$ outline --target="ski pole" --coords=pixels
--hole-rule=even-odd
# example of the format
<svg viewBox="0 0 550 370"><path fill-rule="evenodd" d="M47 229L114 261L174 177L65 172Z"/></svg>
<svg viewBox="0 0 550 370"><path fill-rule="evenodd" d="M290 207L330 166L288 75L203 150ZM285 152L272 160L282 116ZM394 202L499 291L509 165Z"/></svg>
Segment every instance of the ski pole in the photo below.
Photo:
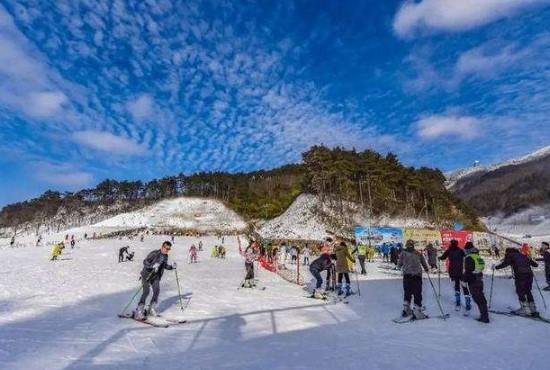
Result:
<svg viewBox="0 0 550 370"><path fill-rule="evenodd" d="M128 303L124 308L120 314L121 316L124 315L129 306L131 305L136 297L141 291L143 289L143 285L141 285L136 291L134 295L133 295L131 299ZM154 271L152 271L147 277L145 280L147 283L153 275L154 273Z"/></svg>
<svg viewBox="0 0 550 370"><path fill-rule="evenodd" d="M178 268L174 269L175 273L176 280L178 291L179 300L181 309L182 311L184 310L184 306L183 306L181 290L180 285L177 269Z"/></svg>
<svg viewBox="0 0 550 370"><path fill-rule="evenodd" d="M441 296L441 270L440 261L439 259L437 260L438 266L438 297L440 300Z"/></svg>
<svg viewBox="0 0 550 370"><path fill-rule="evenodd" d="M427 272L427 276L430 284L431 286L440 311L442 315L442 319L445 320L446 320L446 315L443 310L441 305L439 297L437 295L434 284L433 283L429 274L429 272Z"/></svg>
<svg viewBox="0 0 550 370"><path fill-rule="evenodd" d="M537 290L538 288L539 293L541 296L545 310L546 312L547 308L547 305L545 300L544 295L543 295L539 285L538 280L535 273L533 273L534 280L536 284Z"/></svg>
<svg viewBox="0 0 550 370"><path fill-rule="evenodd" d="M492 269L491 282L490 288L489 301L488 305L489 309L491 307L493 292L494 278L495 274L495 270L494 268Z"/></svg>
<svg viewBox="0 0 550 370"><path fill-rule="evenodd" d="M354 270L356 271L354 271L357 288L357 290L358 296L361 296L361 294L359 282L357 269L357 265L355 263L355 268Z"/></svg>

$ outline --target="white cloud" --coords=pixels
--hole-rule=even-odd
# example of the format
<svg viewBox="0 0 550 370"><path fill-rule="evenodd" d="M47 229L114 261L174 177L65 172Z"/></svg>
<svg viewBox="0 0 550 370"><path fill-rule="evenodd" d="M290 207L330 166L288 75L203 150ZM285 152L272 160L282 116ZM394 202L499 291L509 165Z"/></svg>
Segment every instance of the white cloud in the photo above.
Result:
<svg viewBox="0 0 550 370"><path fill-rule="evenodd" d="M89 185L94 181L94 177L90 172L83 171L68 163L53 163L45 161L37 161L30 164L29 166L35 178L49 184L62 186L72 188L81 188Z"/></svg>
<svg viewBox="0 0 550 370"><path fill-rule="evenodd" d="M56 85L57 76L53 76L46 65L40 61L37 55L29 45L24 36L19 32L8 13L0 5L0 104L33 117L44 118L51 117L61 112L63 104L68 101L67 97Z"/></svg>
<svg viewBox="0 0 550 370"><path fill-rule="evenodd" d="M470 116L446 115L430 115L420 119L414 124L418 135L421 139L430 140L437 139L443 137L452 137L466 140L475 138L481 135L483 121L477 118Z"/></svg>
<svg viewBox="0 0 550 370"><path fill-rule="evenodd" d="M548 4L549 0L423 0L419 2L405 1L395 15L393 26L395 32L401 37L411 37L421 31L463 31L487 24L502 18L510 16L523 9L538 4Z"/></svg>
<svg viewBox="0 0 550 370"><path fill-rule="evenodd" d="M145 152L146 148L132 140L103 131L97 131L87 130L85 131L80 131L72 133L72 138L75 142L95 150L121 155L139 155Z"/></svg>
<svg viewBox="0 0 550 370"><path fill-rule="evenodd" d="M148 94L143 94L136 98L132 100L127 103L127 108L129 112L132 116L135 121L140 121L148 117L152 114L154 102L152 97Z"/></svg>

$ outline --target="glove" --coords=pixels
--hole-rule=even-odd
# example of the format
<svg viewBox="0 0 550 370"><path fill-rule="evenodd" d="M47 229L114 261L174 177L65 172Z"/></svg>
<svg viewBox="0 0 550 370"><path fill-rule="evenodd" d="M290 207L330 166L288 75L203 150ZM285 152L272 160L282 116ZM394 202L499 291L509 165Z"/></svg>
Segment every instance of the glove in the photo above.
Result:
<svg viewBox="0 0 550 370"><path fill-rule="evenodd" d="M174 261L172 264L172 268L175 269L177 268L177 263Z"/></svg>
<svg viewBox="0 0 550 370"><path fill-rule="evenodd" d="M160 263L156 262L158 263L155 263L152 267L155 272L159 272L158 271L160 267Z"/></svg>

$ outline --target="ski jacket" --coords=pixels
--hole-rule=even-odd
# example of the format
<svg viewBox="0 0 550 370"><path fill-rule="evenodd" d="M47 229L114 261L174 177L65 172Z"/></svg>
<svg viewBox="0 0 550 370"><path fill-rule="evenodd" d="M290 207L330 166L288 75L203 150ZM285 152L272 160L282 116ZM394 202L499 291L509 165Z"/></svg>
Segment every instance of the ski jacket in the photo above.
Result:
<svg viewBox="0 0 550 370"><path fill-rule="evenodd" d="M316 271L320 272L322 271L329 270L330 269L332 265L332 261L329 254L328 253L324 253L310 263L310 270L312 271Z"/></svg>
<svg viewBox="0 0 550 370"><path fill-rule="evenodd" d="M531 267L538 267L537 263L527 256L523 254L518 250L514 248L507 248L505 253L505 257L502 263L498 264L495 268L500 269L511 266L515 276L522 275L533 275Z"/></svg>
<svg viewBox="0 0 550 370"><path fill-rule="evenodd" d="M141 272L141 275L143 279L150 277L150 280L155 279L160 279L162 277L164 269L171 270L173 269L172 265L168 264L168 255L163 254L160 250L155 250L150 252L143 262L143 268ZM153 266L157 263L159 263L159 268L157 272L153 274Z"/></svg>
<svg viewBox="0 0 550 370"><path fill-rule="evenodd" d="M429 265L437 265L437 250L433 245L429 244L425 249Z"/></svg>
<svg viewBox="0 0 550 370"><path fill-rule="evenodd" d="M350 264L352 266L355 260L347 246L338 245L334 248L334 252L336 256L336 273L347 273L351 272Z"/></svg>
<svg viewBox="0 0 550 370"><path fill-rule="evenodd" d="M420 252L415 250L414 247L408 247L402 251L399 257L398 266L401 268L403 275L411 275L422 276L422 270L428 272L428 266L424 258Z"/></svg>
<svg viewBox="0 0 550 370"><path fill-rule="evenodd" d="M550 250L545 250L543 253L543 257L541 258L537 258L536 261L541 261L545 263L545 273L547 276L550 275Z"/></svg>
<svg viewBox="0 0 550 370"><path fill-rule="evenodd" d="M458 247L449 247L443 254L443 255L438 258L442 260L448 259L449 261L448 271L450 278L462 278L463 271L465 252Z"/></svg>
<svg viewBox="0 0 550 370"><path fill-rule="evenodd" d="M464 262L464 272L462 280L467 283L472 283L478 280L483 280L483 272L485 265L484 260L480 257L478 249L472 247L466 254Z"/></svg>
<svg viewBox="0 0 550 370"><path fill-rule="evenodd" d="M366 245L362 244L361 244L357 247L357 251L358 255L362 256L366 256L367 255L367 251L368 247Z"/></svg>
<svg viewBox="0 0 550 370"><path fill-rule="evenodd" d="M245 255L244 255L246 264L247 263L253 263L256 259L256 254L253 248L250 247L245 250Z"/></svg>

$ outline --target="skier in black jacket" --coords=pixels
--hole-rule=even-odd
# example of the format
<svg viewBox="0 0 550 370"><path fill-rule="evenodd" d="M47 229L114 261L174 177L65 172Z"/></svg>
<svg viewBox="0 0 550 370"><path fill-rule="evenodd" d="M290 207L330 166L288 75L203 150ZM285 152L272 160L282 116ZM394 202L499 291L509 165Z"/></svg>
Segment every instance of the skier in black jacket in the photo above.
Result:
<svg viewBox="0 0 550 370"><path fill-rule="evenodd" d="M514 312L520 315L525 315L538 316L538 314L532 293L533 273L531 267L538 267L537 263L527 256L521 253L518 249L512 248L507 248L505 252L505 257L503 262L493 267L496 269L500 269L511 266L514 274L516 292L520 302L521 308Z"/></svg>
<svg viewBox="0 0 550 370"><path fill-rule="evenodd" d="M545 276L547 284L547 286L542 290L549 291L550 291L550 244L547 242L542 242L541 246L541 250L542 258L537 258L536 261L540 261L545 263Z"/></svg>
<svg viewBox="0 0 550 370"><path fill-rule="evenodd" d="M485 265L484 260L480 257L478 248L477 250L471 242L467 242L464 250L466 254L464 261L464 273L462 279L467 285L474 301L477 305L481 316L476 320L485 323L489 323L489 319L487 301L484 295L483 288L483 272Z"/></svg>
<svg viewBox="0 0 550 370"><path fill-rule="evenodd" d="M327 271L327 283L329 282L330 278L331 271L333 264L329 251L328 247L324 246L321 252L322 253L318 258L311 262L309 269L312 275L316 280L316 286L313 292L312 296L313 298L322 299L326 298L325 291L324 293L321 289L323 281L321 274L322 271Z"/></svg>
<svg viewBox="0 0 550 370"><path fill-rule="evenodd" d="M454 239L450 241L450 247L439 258L440 260L444 260L448 258L449 262L448 271L450 278L454 283L456 311L460 310L461 304L461 296L460 289L464 263L465 253L458 245L458 241ZM471 300L470 293L465 283L462 287L465 299L465 308L467 312L471 309Z"/></svg>
<svg viewBox="0 0 550 370"><path fill-rule="evenodd" d="M141 277L143 288L143 292L138 304L138 306L134 314L134 318L138 320L143 320L148 315L158 316L158 298L160 291L160 281L163 275L164 269L171 270L177 267L175 262L168 264L168 253L170 252L172 245L169 241L165 241L162 245L160 249L150 252L143 262L143 268L141 272ZM145 310L145 304L151 288L153 291L153 295L147 310Z"/></svg>

